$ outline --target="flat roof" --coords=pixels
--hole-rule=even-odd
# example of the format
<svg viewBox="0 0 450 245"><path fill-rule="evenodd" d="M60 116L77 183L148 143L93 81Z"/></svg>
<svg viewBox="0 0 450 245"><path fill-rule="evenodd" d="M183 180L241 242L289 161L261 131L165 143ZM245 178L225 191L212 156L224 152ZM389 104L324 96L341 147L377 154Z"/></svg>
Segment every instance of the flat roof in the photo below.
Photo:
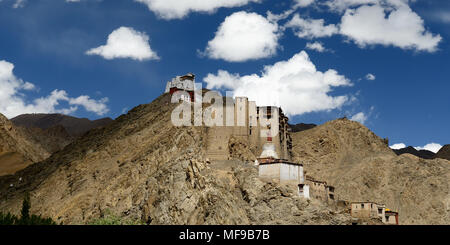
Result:
<svg viewBox="0 0 450 245"><path fill-rule="evenodd" d="M354 201L356 202L351 202L351 204L356 203L354 204L363 203L369 203L373 204L382 205L384 206L386 204L380 204L375 202L369 201Z"/></svg>
<svg viewBox="0 0 450 245"><path fill-rule="evenodd" d="M258 161L260 165L269 164L283 163L288 164L300 166L303 166L303 164L299 163L289 162L288 160L284 159L278 159L270 157L268 158L257 158Z"/></svg>

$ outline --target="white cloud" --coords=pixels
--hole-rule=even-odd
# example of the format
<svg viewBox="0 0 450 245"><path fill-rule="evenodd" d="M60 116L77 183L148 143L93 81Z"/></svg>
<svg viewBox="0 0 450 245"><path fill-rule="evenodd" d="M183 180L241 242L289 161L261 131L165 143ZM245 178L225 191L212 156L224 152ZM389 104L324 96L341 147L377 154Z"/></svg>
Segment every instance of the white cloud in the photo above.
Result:
<svg viewBox="0 0 450 245"><path fill-rule="evenodd" d="M370 73L368 73L365 77L366 79L372 81L376 79L376 76Z"/></svg>
<svg viewBox="0 0 450 245"><path fill-rule="evenodd" d="M352 86L349 80L332 69L323 72L317 71L316 67L310 60L308 54L304 51L302 51L286 61L281 61L269 66L265 66L261 75L255 74L241 76L238 74L231 74L227 71L219 70L217 74L208 74L204 79L208 89L224 89L232 91L234 96L245 96L254 101L261 106L269 106L273 105L282 107L283 111L290 115L298 115L310 112L329 110L339 108L348 101L348 97L344 95L340 96L333 96L329 94L334 87L347 86Z"/></svg>
<svg viewBox="0 0 450 245"><path fill-rule="evenodd" d="M255 13L249 13L242 11L233 14L225 18L224 22L220 25L213 39L209 41L205 51L205 54L209 57L215 59L222 59L231 62L240 62L253 59L258 59L268 57L273 55L277 52L279 34L278 33L278 26L276 23L272 23L262 16Z"/></svg>
<svg viewBox="0 0 450 245"><path fill-rule="evenodd" d="M324 19L306 19L302 18L299 14L295 14L293 18L288 22L286 23L285 27L293 29L295 34L300 38L312 39L314 38L329 37L337 33L338 33L338 29L336 25L332 24L326 25Z"/></svg>
<svg viewBox="0 0 450 245"><path fill-rule="evenodd" d="M305 47L307 49L313 50L318 52L322 52L331 51L327 49L323 46L323 43L319 42L315 41L317 42L310 43L312 42L308 42Z"/></svg>
<svg viewBox="0 0 450 245"><path fill-rule="evenodd" d="M109 111L106 105L107 98L96 100L92 99L88 96L84 95L74 98L69 97L66 91L62 90L54 90L49 95L35 99L30 103L22 92L24 91L35 90L35 85L17 78L13 73L14 66L12 63L5 61L0 61L0 113L4 114L6 117L11 118L24 113L58 113L69 114L75 112L78 108L78 106L82 106L88 111L95 113L98 115L104 115ZM71 106L67 108L57 108L60 104L60 102L66 102Z"/></svg>
<svg viewBox="0 0 450 245"><path fill-rule="evenodd" d="M108 37L106 45L91 49L86 52L86 54L91 55L100 55L106 59L123 58L129 58L141 61L145 60L154 59L159 59L158 55L150 48L149 41L149 37L143 32L138 32L132 28L126 27L120 27L112 32Z"/></svg>
<svg viewBox="0 0 450 245"><path fill-rule="evenodd" d="M436 50L439 43L442 39L440 35L434 35L425 29L423 19L409 8L409 6L401 0L397 0L396 3L388 7L383 7L377 4L371 6L367 5L362 6L355 9L347 9L341 20L340 29L340 33L352 40L361 47L378 44L389 46L395 46L404 49L413 49L419 51L425 51L432 52Z"/></svg>
<svg viewBox="0 0 450 245"><path fill-rule="evenodd" d="M183 18L191 12L202 12L211 13L222 7L237 7L242 6L248 4L252 2L260 2L260 0L208 0L204 1L198 0L134 0L147 5L149 9L161 18L166 19L176 19Z"/></svg>
<svg viewBox="0 0 450 245"><path fill-rule="evenodd" d="M76 98L69 98L68 101L70 105L76 105L82 106L88 111L93 112L99 115L102 115L109 111L106 105L107 101L108 103L108 98L103 98L99 100L95 100L86 95L83 95Z"/></svg>
<svg viewBox="0 0 450 245"><path fill-rule="evenodd" d="M426 150L436 153L442 148L442 145L441 145L437 143L429 143L424 146L420 147L421 146L415 147L413 147L417 150Z"/></svg>
<svg viewBox="0 0 450 245"><path fill-rule="evenodd" d="M309 6L314 3L314 0L295 0L295 7L305 7Z"/></svg>
<svg viewBox="0 0 450 245"><path fill-rule="evenodd" d="M442 148L442 145L437 143L430 143L423 146L421 146L413 147L417 150L427 150L436 153ZM390 148L393 149L397 150L399 149L406 148L406 145L403 143L399 143L397 144L391 145Z"/></svg>
<svg viewBox="0 0 450 245"><path fill-rule="evenodd" d="M390 148L396 150L406 148L406 145L403 143L396 143L398 144L394 144L390 146Z"/></svg>
<svg viewBox="0 0 450 245"><path fill-rule="evenodd" d="M368 117L362 112L360 112L356 114L351 117L350 120L360 122L362 124L363 124L367 121Z"/></svg>

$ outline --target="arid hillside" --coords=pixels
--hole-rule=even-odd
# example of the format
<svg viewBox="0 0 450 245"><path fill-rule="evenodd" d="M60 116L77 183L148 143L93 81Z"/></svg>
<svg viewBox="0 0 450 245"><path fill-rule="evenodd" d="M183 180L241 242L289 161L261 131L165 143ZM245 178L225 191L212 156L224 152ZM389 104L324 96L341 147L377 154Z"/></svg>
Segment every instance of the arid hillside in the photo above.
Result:
<svg viewBox="0 0 450 245"><path fill-rule="evenodd" d="M39 128L45 130L59 126L62 126L70 136L75 137L81 136L81 135L94 128L107 125L113 121L111 118L104 118L92 121L86 118L78 118L71 116L60 114L46 114L38 113L36 114L23 114L13 118L11 120L14 124L18 126L22 126L26 128Z"/></svg>
<svg viewBox="0 0 450 245"><path fill-rule="evenodd" d="M170 121L171 112L175 105L170 103L170 95L163 95L149 104L137 106L105 127L93 129L61 151L57 152L45 161L35 164L10 176L0 177L0 211L18 212L25 192L31 192L32 212L52 217L55 221L67 224L82 224L103 216L108 213L112 213L125 219L138 220L151 224L350 224L352 220L348 213L334 209L316 201L308 201L300 199L295 190L280 185L259 180L257 176L257 169L254 165L236 160L225 163L206 161L205 156L206 129L202 127L174 127Z"/></svg>
<svg viewBox="0 0 450 245"><path fill-rule="evenodd" d="M30 135L25 132L22 128L14 126L7 118L0 114L0 175L11 174L20 169L22 169L34 162L41 161L48 157L50 154L47 150L40 145L34 142L30 139Z"/></svg>
<svg viewBox="0 0 450 245"><path fill-rule="evenodd" d="M401 224L450 224L450 191L449 187L450 173L450 161L441 159L425 160L409 154L398 156L387 146L387 142L377 136L361 124L345 119L338 119L308 130L293 134L293 148L294 160L304 163L307 174L326 181L336 187L336 194L339 199L350 201L373 201L386 204L388 208L399 212L399 219Z"/></svg>

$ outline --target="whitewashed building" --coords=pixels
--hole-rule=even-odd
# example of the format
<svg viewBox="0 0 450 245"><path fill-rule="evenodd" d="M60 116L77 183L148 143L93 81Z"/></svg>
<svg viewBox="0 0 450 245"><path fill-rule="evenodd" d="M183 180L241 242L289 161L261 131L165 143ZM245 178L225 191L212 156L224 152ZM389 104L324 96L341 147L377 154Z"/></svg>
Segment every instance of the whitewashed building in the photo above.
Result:
<svg viewBox="0 0 450 245"><path fill-rule="evenodd" d="M304 182L304 173L302 164L290 162L284 159L280 159L276 158L275 145L268 143L263 146L263 151L260 158L257 159L259 164L259 177L262 179L274 180L281 183L297 185Z"/></svg>

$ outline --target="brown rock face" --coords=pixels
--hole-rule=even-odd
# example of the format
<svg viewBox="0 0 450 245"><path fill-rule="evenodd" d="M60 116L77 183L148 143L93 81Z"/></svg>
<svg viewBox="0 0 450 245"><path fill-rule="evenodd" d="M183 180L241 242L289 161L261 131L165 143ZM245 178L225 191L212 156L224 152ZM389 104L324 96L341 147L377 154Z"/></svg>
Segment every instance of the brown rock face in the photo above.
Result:
<svg viewBox="0 0 450 245"><path fill-rule="evenodd" d="M38 113L36 114L23 114L11 119L11 120L15 125L20 126L27 128L39 128L45 130L53 128L58 126L62 126L69 135L73 137L78 137L90 130L97 127L105 126L113 121L111 118L104 118L92 121L86 118L78 118L66 115L60 114L44 114Z"/></svg>
<svg viewBox="0 0 450 245"><path fill-rule="evenodd" d="M93 129L67 147L43 161L18 172L13 176L0 177L0 210L18 212L24 194L27 190L31 193L32 211L68 224L82 224L110 212L128 219L136 219L153 224L351 224L351 219L348 213L337 211L320 203L301 200L294 189L272 183L263 182L257 178L257 167L234 159L224 164L205 161L206 137L206 129L202 127L174 127L170 121L171 112L175 105L170 103L170 96L163 95L148 105L140 105L105 127ZM239 151L239 156L247 153Z"/></svg>
<svg viewBox="0 0 450 245"><path fill-rule="evenodd" d="M325 181L336 187L335 191L339 199L350 201L373 201L386 204L388 208L399 212L399 219L401 224L450 224L450 218L450 191L449 187L450 171L450 162L442 159L425 160L408 154L396 156L383 140L361 124L344 119L340 119L326 123L315 128L293 134L293 148L294 160L303 163L308 174Z"/></svg>
<svg viewBox="0 0 450 245"><path fill-rule="evenodd" d="M34 162L40 161L48 157L50 153L40 145L30 140L29 136L22 128L16 127L5 117L0 114L0 175L11 174L18 170L23 168Z"/></svg>

